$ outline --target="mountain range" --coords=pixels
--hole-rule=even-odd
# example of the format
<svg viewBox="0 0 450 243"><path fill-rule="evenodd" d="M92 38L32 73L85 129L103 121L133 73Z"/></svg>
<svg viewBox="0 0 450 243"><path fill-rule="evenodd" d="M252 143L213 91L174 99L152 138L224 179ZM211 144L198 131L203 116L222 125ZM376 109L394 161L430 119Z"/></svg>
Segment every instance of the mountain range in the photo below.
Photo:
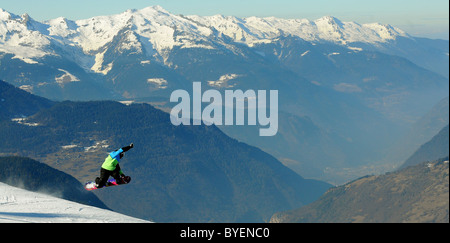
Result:
<svg viewBox="0 0 450 243"><path fill-rule="evenodd" d="M330 181L327 171L373 166L375 161L382 161L390 147L409 132L409 128L443 98L448 97L448 41L416 38L393 26L378 23L364 24L341 21L335 17L327 16L316 20L221 16L193 16L175 15L157 5L139 10L131 10L115 15L94 17L82 20L70 20L63 17L41 22L26 14L19 16L2 9L0 13L0 78L17 87L53 100L127 100L157 104L163 109L170 109L169 95L176 89L192 90L192 82L201 81L204 89L216 89L222 92L227 89L280 90L280 133L271 138L262 139L251 128L233 127L220 127L226 134L251 145L257 146L275 156L297 172L310 178L318 178ZM355 178L346 176L338 179L336 183ZM407 148L414 151L417 147Z"/></svg>
<svg viewBox="0 0 450 243"><path fill-rule="evenodd" d="M251 17L245 18L217 15L208 17L175 15L158 6L137 10L129 10L120 14L109 16L100 16L82 20L73 21L62 17L42 22L35 21L27 13L20 16L10 13L5 10L0 9L2 52L11 53L18 59L35 64L39 58L47 56L64 56L78 63L87 70L107 74L113 66L112 60L105 60L105 55L111 54L110 45L117 41L114 53L143 54L154 61L171 66L167 61L169 57L169 52L174 49L190 49L197 48L215 50L222 48L240 54L245 54L236 49L235 42L251 47L276 42L280 37L287 36L297 37L309 43L321 43L326 42L338 44L346 47L350 50L360 51L364 48L383 50L394 52L403 52L399 42L407 42L411 45L420 40L395 27L385 24L374 23L370 24L360 24L353 22L342 22L336 18L328 16L312 21L305 19L281 19L272 17L266 18ZM424 51L430 48L435 49L436 55L440 50L442 57L445 62L445 43L436 41L432 44L416 43L421 44L422 48L418 48L416 52ZM445 68L445 63L440 66ZM434 70L430 65L429 69Z"/></svg>

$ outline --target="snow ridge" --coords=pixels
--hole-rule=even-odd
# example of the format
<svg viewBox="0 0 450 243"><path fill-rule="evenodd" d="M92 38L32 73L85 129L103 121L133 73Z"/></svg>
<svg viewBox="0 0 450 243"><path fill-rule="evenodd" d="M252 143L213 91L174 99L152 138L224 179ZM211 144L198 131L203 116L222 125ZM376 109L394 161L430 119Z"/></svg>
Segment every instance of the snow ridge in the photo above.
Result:
<svg viewBox="0 0 450 243"><path fill-rule="evenodd" d="M407 33L397 28L387 25L383 25L378 23L366 24L361 25L354 22L342 22L337 18L330 16L323 17L314 21L310 21L306 19L283 19L272 17L260 18L256 17L240 18L217 15L209 17L203 17L194 15L187 17L197 22L207 26L213 27L223 34L233 39L237 42L241 42L251 46L259 42L269 42L272 40L284 35L290 35L299 37L307 41L313 42L328 41L340 44L346 44L356 42L360 42L372 44L379 42L386 42L390 40L395 40L398 36L409 37Z"/></svg>

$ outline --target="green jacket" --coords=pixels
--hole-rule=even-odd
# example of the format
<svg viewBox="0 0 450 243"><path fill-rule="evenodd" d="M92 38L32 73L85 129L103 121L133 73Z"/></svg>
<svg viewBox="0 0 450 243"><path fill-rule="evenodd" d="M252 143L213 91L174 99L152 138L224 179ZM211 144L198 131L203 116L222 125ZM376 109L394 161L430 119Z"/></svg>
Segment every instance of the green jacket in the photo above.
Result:
<svg viewBox="0 0 450 243"><path fill-rule="evenodd" d="M120 153L124 152L123 149L119 149L119 150L112 152L107 157L102 165L102 168L107 170L110 171L114 171L118 165L120 160ZM120 171L119 174L123 175L124 174L121 169Z"/></svg>

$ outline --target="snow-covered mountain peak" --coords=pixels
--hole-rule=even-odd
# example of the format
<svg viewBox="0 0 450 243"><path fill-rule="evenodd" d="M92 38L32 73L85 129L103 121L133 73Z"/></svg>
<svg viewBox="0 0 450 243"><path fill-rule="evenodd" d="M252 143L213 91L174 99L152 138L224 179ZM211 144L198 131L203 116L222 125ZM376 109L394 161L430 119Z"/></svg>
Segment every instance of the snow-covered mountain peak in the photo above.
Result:
<svg viewBox="0 0 450 243"><path fill-rule="evenodd" d="M144 16L148 18L150 18L154 17L158 15L172 15L169 12L160 6L158 5L154 5L156 6L151 6L141 9L129 9L119 14L114 15L110 15L117 17L118 15L129 16L133 16L137 15Z"/></svg>
<svg viewBox="0 0 450 243"><path fill-rule="evenodd" d="M159 5L153 5L155 6L150 6L136 11L144 15L147 14L162 13L170 15L172 14Z"/></svg>
<svg viewBox="0 0 450 243"><path fill-rule="evenodd" d="M341 28L344 26L343 22L337 18L332 16L325 16L323 17L318 19L314 21L316 25L319 24L324 25L328 25L335 26Z"/></svg>
<svg viewBox="0 0 450 243"><path fill-rule="evenodd" d="M144 8L140 10L128 10L122 13L116 15L95 17L88 19L76 21L78 35L71 40L81 47L85 53L94 53L107 44L112 41L113 37L119 33L119 31L127 27L133 30L137 35L147 39L155 49L159 52L172 48L176 45L188 45L189 40L193 41L206 38L212 33L210 29L205 27L200 27L188 20L180 16L174 15L158 6ZM177 40L177 35L182 34L184 42Z"/></svg>
<svg viewBox="0 0 450 243"><path fill-rule="evenodd" d="M4 9L0 8L0 21L9 22L14 21L14 22L18 21L23 22L25 18L29 18L29 15L25 13L20 16L19 16L8 11Z"/></svg>
<svg viewBox="0 0 450 243"><path fill-rule="evenodd" d="M330 41L339 43L346 44L347 40L347 39L344 32L345 32L345 24L338 19L334 17L330 16L326 16L314 21L314 23L317 28L318 34L318 38Z"/></svg>
<svg viewBox="0 0 450 243"><path fill-rule="evenodd" d="M373 23L371 24L364 24L363 26L374 31L379 37L385 40L392 40L397 39L395 38L399 36L406 37L410 37L406 32L398 28L392 26L388 24Z"/></svg>
<svg viewBox="0 0 450 243"><path fill-rule="evenodd" d="M28 23L31 19L31 18L28 13L25 13L21 15L22 20L24 23Z"/></svg>
<svg viewBox="0 0 450 243"><path fill-rule="evenodd" d="M29 63L37 63L31 58L42 57L53 53L48 50L50 42L46 36L47 32L46 30L47 26L30 18L28 14L24 14L21 16L14 15L4 10L0 10L0 52L13 53L15 57L23 60Z"/></svg>
<svg viewBox="0 0 450 243"><path fill-rule="evenodd" d="M0 20L3 21L10 20L14 16L16 16L7 11L2 8L0 8Z"/></svg>
<svg viewBox="0 0 450 243"><path fill-rule="evenodd" d="M78 27L74 21L69 20L64 17L58 17L58 18L50 20L49 20L45 23L49 26L47 30L48 31L50 36L59 36L65 38L69 36L69 35L76 34L77 32Z"/></svg>

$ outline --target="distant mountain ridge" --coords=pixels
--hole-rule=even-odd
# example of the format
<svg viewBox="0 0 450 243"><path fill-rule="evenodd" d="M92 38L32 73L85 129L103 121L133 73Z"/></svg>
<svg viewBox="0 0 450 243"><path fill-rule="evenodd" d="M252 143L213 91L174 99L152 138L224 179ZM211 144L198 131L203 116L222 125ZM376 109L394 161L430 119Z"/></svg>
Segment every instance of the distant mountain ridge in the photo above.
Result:
<svg viewBox="0 0 450 243"><path fill-rule="evenodd" d="M270 221L275 223L280 222L286 223L291 222L352 223L449 223L449 165L448 156L446 158L431 162L426 162L411 166L398 171L378 176L368 176L361 178L342 186L331 189L315 202L300 209L275 214Z"/></svg>
<svg viewBox="0 0 450 243"><path fill-rule="evenodd" d="M392 161L398 161L398 167L402 164L417 150L424 144L429 141L445 127L449 124L449 96L440 101L435 105L410 127L404 136L399 139L389 150L388 159Z"/></svg>
<svg viewBox="0 0 450 243"><path fill-rule="evenodd" d="M0 120L3 120L15 118L21 118L29 116L34 114L41 109L50 108L54 103L54 102L44 98L32 95L1 80L0 81Z"/></svg>
<svg viewBox="0 0 450 243"><path fill-rule="evenodd" d="M449 124L436 135L429 141L423 145L400 166L400 169L405 168L409 166L413 166L423 161L433 161L444 157L449 156Z"/></svg>

